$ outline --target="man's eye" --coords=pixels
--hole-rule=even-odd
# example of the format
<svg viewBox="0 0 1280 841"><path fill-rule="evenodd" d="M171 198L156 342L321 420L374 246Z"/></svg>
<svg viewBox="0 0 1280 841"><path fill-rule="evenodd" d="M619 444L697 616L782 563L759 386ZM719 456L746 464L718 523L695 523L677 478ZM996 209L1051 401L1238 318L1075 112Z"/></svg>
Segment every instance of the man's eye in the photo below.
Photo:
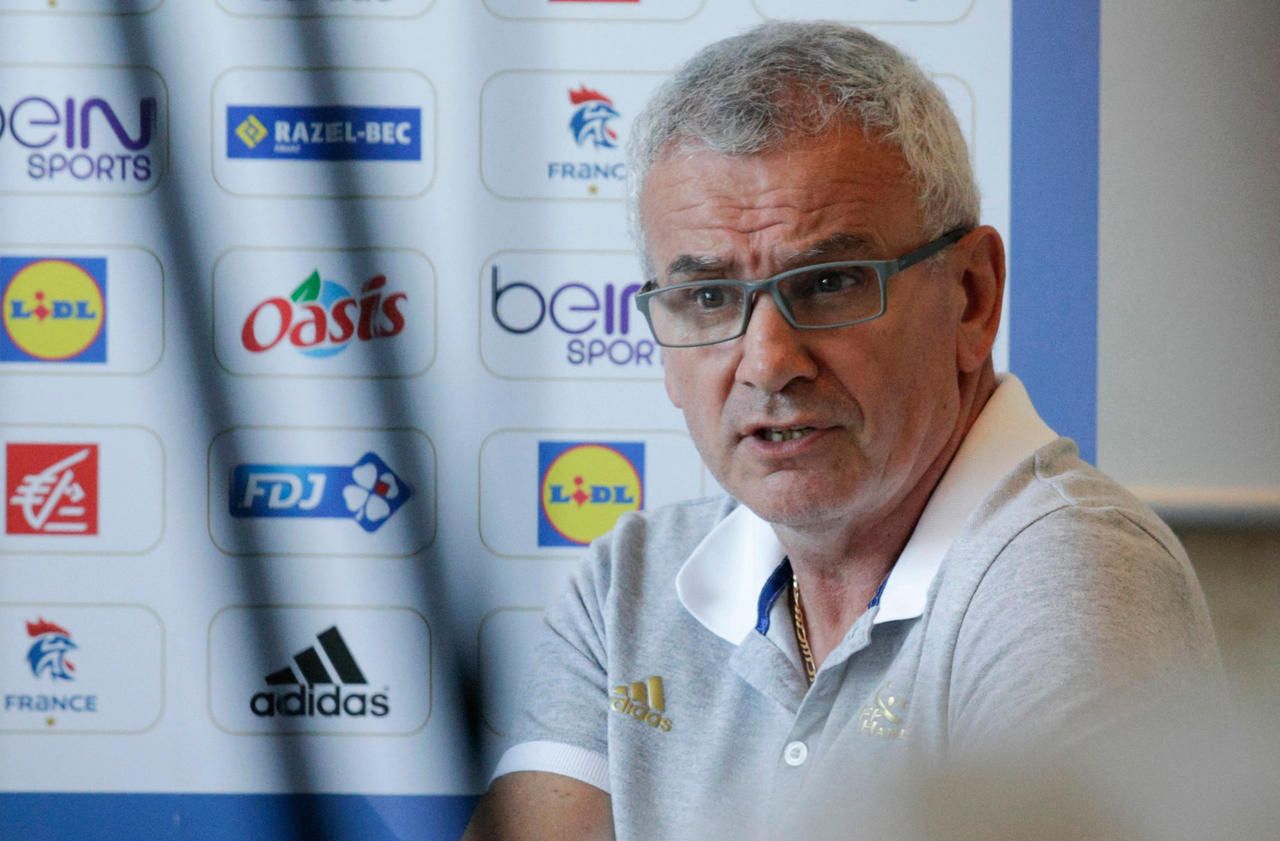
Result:
<svg viewBox="0 0 1280 841"><path fill-rule="evenodd" d="M727 296L723 287L704 287L693 290L693 297L695 302L700 308L707 309L714 309L725 306L727 302Z"/></svg>
<svg viewBox="0 0 1280 841"><path fill-rule="evenodd" d="M813 280L813 290L815 294L836 293L857 288L865 282L865 275L855 270L841 270L822 273Z"/></svg>

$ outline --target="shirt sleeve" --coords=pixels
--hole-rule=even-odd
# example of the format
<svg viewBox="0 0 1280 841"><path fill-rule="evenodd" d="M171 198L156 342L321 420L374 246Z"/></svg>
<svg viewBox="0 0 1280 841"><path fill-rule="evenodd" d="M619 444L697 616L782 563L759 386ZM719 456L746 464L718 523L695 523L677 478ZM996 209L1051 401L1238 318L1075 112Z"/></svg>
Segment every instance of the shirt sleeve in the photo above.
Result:
<svg viewBox="0 0 1280 841"><path fill-rule="evenodd" d="M609 590L609 570L606 540L594 543L585 562L574 575L568 592L549 609L521 695L522 703L514 730L515 744L502 756L493 777L524 770L552 772L575 778L608 792L607 664L604 613Z"/></svg>
<svg viewBox="0 0 1280 841"><path fill-rule="evenodd" d="M957 637L949 719L949 742L961 754L968 747L1039 745L1069 747L1114 732L1161 705L1190 704L1221 691L1224 680L1206 603L1189 561L1174 538L1118 509L1065 507L1043 517L1019 533L996 558L978 586Z"/></svg>

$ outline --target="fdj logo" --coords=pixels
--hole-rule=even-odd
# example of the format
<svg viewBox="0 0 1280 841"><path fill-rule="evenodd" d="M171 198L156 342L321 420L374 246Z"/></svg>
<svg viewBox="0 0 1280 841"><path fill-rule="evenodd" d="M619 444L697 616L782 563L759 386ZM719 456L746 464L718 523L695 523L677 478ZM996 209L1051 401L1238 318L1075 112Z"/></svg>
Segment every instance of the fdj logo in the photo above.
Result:
<svg viewBox="0 0 1280 841"><path fill-rule="evenodd" d="M565 348L566 360L573 365L654 366L656 347L650 338L630 339L635 294L641 287L639 283L625 284L603 283L594 288L582 282L570 282L549 288L522 281L501 284L501 266L495 263L491 269L491 310L494 321L507 332L518 335L530 334L545 327L567 337Z"/></svg>
<svg viewBox="0 0 1280 841"><path fill-rule="evenodd" d="M63 259L20 257L0 257L0 348L0 362L104 362L107 356L106 319L106 289L107 261L101 258Z"/></svg>
<svg viewBox="0 0 1280 841"><path fill-rule="evenodd" d="M568 92L569 101L574 107L569 123L569 130L578 146L598 150L616 150L618 146L618 133L609 123L621 116L611 99L599 91L580 85L577 89ZM604 162L597 161L549 161L547 165L547 176L549 180L610 181L624 181L626 177L626 165L619 161Z"/></svg>
<svg viewBox="0 0 1280 841"><path fill-rule="evenodd" d="M314 272L287 297L276 296L261 302L251 310L242 327L241 344L252 353L266 352L287 340L288 345L311 357L329 357L344 351L354 339L364 342L397 336L405 327L404 304L409 297L402 291L383 296L387 281L385 275L377 275L362 285L358 299L345 287L333 281L322 279L318 271Z"/></svg>
<svg viewBox="0 0 1280 841"><path fill-rule="evenodd" d="M7 112L0 106L0 139L7 132L19 146L32 151L27 158L27 174L30 179L54 181L143 182L149 181L154 175L152 158L146 152L151 147L157 119L157 99L143 96L138 102L139 117L136 132L132 132L113 105L101 97L92 97L79 102L73 97L57 100L27 95L14 103Z"/></svg>
<svg viewBox="0 0 1280 841"><path fill-rule="evenodd" d="M413 494L413 488L398 476L375 454L369 451L352 466L257 464L238 465L233 470L230 489L230 515L237 518L330 518L353 519L368 532L377 531Z"/></svg>
<svg viewBox="0 0 1280 841"><path fill-rule="evenodd" d="M615 443L539 442L540 501L538 523L538 546L582 546L610 530L621 515L642 508L643 501L644 444L639 442Z"/></svg>

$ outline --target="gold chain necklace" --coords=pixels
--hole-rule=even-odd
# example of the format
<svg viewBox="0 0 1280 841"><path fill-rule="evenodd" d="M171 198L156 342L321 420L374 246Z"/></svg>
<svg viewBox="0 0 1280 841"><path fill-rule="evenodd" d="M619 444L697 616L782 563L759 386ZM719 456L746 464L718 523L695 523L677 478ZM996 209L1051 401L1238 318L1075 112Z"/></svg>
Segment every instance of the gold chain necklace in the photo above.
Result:
<svg viewBox="0 0 1280 841"><path fill-rule="evenodd" d="M799 588L797 579L793 573L792 589L793 603L793 621L797 641L804 663L806 676L810 686L815 682L817 667L807 637Z"/></svg>

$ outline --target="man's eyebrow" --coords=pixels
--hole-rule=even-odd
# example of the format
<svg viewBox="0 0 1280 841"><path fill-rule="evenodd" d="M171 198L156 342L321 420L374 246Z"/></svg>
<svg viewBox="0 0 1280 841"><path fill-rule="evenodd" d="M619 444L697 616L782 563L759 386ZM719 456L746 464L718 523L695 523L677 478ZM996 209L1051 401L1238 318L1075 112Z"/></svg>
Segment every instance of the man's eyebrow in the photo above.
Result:
<svg viewBox="0 0 1280 841"><path fill-rule="evenodd" d="M728 265L727 261L722 258L714 256L700 256L685 254L677 257L668 264L665 274L668 278L710 272L726 272Z"/></svg>
<svg viewBox="0 0 1280 841"><path fill-rule="evenodd" d="M877 246L872 240L862 235L851 233L837 233L815 243L800 251L781 255L777 265L781 271L810 264L843 259L864 259L876 252Z"/></svg>

